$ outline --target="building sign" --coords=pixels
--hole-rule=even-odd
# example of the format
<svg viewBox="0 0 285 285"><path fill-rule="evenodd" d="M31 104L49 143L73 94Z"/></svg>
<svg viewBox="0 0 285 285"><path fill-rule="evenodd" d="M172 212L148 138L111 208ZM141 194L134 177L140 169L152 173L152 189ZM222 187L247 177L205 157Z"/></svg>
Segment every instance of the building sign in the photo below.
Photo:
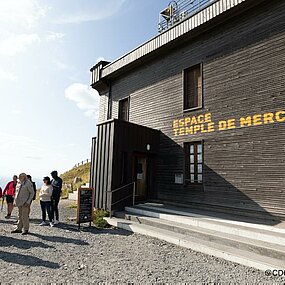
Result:
<svg viewBox="0 0 285 285"><path fill-rule="evenodd" d="M212 121L212 114L208 113L195 116L184 117L180 119L175 119L173 122L173 128L174 136L182 136L193 135L201 133L210 133L216 131L222 131L254 126L264 125L268 124L285 122L285 111L281 110L274 113L270 113L256 114L244 116L236 118L230 118L222 120L216 122Z"/></svg>

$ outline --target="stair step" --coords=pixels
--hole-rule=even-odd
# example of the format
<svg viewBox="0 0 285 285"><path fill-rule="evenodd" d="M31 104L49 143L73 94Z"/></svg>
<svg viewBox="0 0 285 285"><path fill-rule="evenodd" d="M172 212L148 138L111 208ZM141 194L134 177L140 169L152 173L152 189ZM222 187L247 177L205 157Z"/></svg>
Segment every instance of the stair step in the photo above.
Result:
<svg viewBox="0 0 285 285"><path fill-rule="evenodd" d="M134 207L129 208L135 208L148 210L160 213L174 214L187 217L194 217L207 219L215 221L221 221L225 223L233 224L237 225L246 226L251 228L253 227L258 229L262 229L269 230L274 232L285 233L285 222L280 222L275 221L263 220L255 218L243 217L234 214L232 215L228 214L224 214L206 210L199 210L176 207L166 207L162 204L157 204L153 205L153 203L147 203L143 204L139 204Z"/></svg>
<svg viewBox="0 0 285 285"><path fill-rule="evenodd" d="M251 252L257 253L261 255L267 256L285 261L285 248L280 245L248 238L243 237L224 233L215 230L211 230L183 224L162 219L139 215L135 215L127 212L122 212L119 217L150 226L163 229L170 231L175 232L202 239L208 241L212 241L230 246Z"/></svg>
<svg viewBox="0 0 285 285"><path fill-rule="evenodd" d="M209 241L179 233L135 222L119 218L105 218L108 223L116 227L127 230L132 232L141 234L149 236L156 238L187 248L206 254L215 256L221 258L247 266L259 269L264 271L268 269L272 270L281 268L285 268L285 262L281 260L275 258L269 257L237 248L232 247L224 244L218 243L214 241Z"/></svg>
<svg viewBox="0 0 285 285"><path fill-rule="evenodd" d="M175 211L170 209L160 209L149 207L139 207L126 207L125 210L130 213L140 215L156 218L187 225L217 231L228 234L239 236L246 238L253 239L261 241L268 242L280 245L285 246L285 233L284 229L277 229L271 226L268 226L256 224L251 224L243 222L234 221L226 220L219 218L200 215L194 214L190 212Z"/></svg>

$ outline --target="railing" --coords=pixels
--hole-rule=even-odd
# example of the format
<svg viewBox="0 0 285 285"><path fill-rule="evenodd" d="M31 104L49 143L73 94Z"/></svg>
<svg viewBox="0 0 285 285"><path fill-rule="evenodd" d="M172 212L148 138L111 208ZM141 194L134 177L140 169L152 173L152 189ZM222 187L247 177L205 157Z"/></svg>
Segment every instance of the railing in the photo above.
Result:
<svg viewBox="0 0 285 285"><path fill-rule="evenodd" d="M130 201L131 199L131 204L134 206L135 202L136 183L134 182L133 182L118 188L114 190L108 191L107 192L109 195L109 204L108 209L110 214L109 217L111 218L114 210L120 210L127 206L130 206L130 203L128 203L128 199ZM130 193L122 194L120 193L126 190L131 190ZM117 196L118 199L116 200L113 196Z"/></svg>
<svg viewBox="0 0 285 285"><path fill-rule="evenodd" d="M86 159L86 160L80 162L76 164L75 164L73 168L76 168L89 162L90 162L90 159Z"/></svg>
<svg viewBox="0 0 285 285"><path fill-rule="evenodd" d="M182 21L190 17L200 11L204 9L211 4L217 0L178 0L176 1L171 1L169 4L168 8L169 8L168 12L169 14L165 17L161 16L160 21L158 27L159 33L160 33L168 29Z"/></svg>

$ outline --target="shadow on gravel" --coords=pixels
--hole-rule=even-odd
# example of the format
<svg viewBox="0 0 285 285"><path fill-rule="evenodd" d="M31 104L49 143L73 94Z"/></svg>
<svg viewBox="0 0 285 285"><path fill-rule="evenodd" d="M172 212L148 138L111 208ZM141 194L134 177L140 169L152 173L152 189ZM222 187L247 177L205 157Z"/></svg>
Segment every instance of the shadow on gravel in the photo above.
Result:
<svg viewBox="0 0 285 285"><path fill-rule="evenodd" d="M0 242L0 246L13 246L22 249L28 249L36 247L45 248L55 248L52 246L50 246L41 242L27 240L17 239L10 236L9 237L3 236L2 235Z"/></svg>
<svg viewBox="0 0 285 285"><path fill-rule="evenodd" d="M15 219L8 219L6 220L0 220L0 223L3 224L10 224L11 225L16 224L17 220Z"/></svg>
<svg viewBox="0 0 285 285"><path fill-rule="evenodd" d="M88 245L90 244L85 241L79 239L69 238L68 238L61 236L51 236L43 235L36 233L30 233L31 236L34 236L46 241L48 241L54 243L67 243L67 244L71 243L77 245Z"/></svg>
<svg viewBox="0 0 285 285"><path fill-rule="evenodd" d="M81 228L82 233L83 232L86 232L101 235L105 234L112 235L129 236L134 234L132 232L117 228L101 229L99 229L95 227L84 227L86 228Z"/></svg>
<svg viewBox="0 0 285 285"><path fill-rule="evenodd" d="M42 219L38 219L32 218L31 220L30 218L30 223L35 224L40 224L42 221Z"/></svg>
<svg viewBox="0 0 285 285"><path fill-rule="evenodd" d="M92 226L90 227L83 224L81 226L79 231L79 229L77 224L61 223L57 225L54 227L60 229L78 233L81 232L86 232L94 234L108 234L119 235L128 236L134 234L131 232L115 228L103 229L99 229L94 226Z"/></svg>
<svg viewBox="0 0 285 285"><path fill-rule="evenodd" d="M79 232L78 225L75 224L61 223L57 225L56 224L56 228L57 228L70 231L75 232Z"/></svg>
<svg viewBox="0 0 285 285"><path fill-rule="evenodd" d="M52 262L43 260L39 258L32 256L15 253L0 251L0 260L2 260L6 262L11 263L27 266L41 266L49 268L54 269L60 268L60 265L57 263Z"/></svg>

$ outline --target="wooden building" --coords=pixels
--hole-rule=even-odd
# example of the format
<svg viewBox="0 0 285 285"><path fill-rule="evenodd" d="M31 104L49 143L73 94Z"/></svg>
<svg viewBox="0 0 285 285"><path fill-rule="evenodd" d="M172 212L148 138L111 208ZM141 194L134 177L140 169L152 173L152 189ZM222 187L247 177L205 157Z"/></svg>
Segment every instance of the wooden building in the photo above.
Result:
<svg viewBox="0 0 285 285"><path fill-rule="evenodd" d="M285 218L285 0L210 0L199 10L113 62L100 62L91 69L91 86L100 93L100 111L92 182L95 189L95 206L114 210L132 202L133 181L137 183L135 201L145 201L152 200L227 211L249 215L269 216L275 218Z"/></svg>

